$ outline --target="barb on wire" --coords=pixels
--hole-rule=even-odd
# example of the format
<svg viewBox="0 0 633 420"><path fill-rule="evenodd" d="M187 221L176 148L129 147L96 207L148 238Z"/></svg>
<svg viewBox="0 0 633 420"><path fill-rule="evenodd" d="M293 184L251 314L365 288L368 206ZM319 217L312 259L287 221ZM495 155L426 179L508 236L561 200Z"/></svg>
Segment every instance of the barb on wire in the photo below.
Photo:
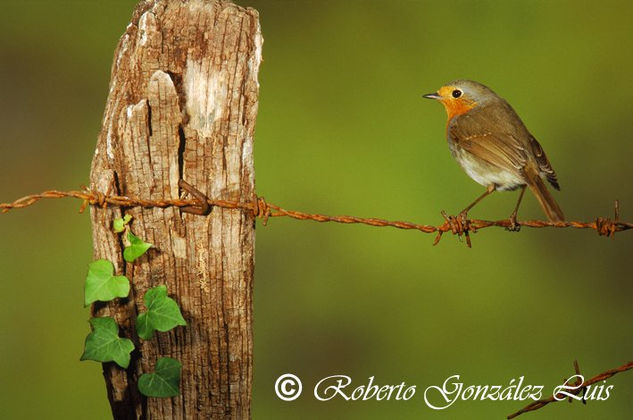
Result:
<svg viewBox="0 0 633 420"><path fill-rule="evenodd" d="M177 207L194 214L206 214L214 207L233 209L239 209L250 212L254 217L262 219L264 226L270 217L288 217L300 220L310 220L318 222L330 222L348 224L362 224L379 227L390 227L436 234L434 245L440 241L443 233L450 232L460 237L465 236L468 246L471 246L470 232L493 226L506 228L514 227L512 220L507 219L492 221L451 216L442 211L445 222L439 226L418 224L409 222L350 216L331 216L288 210L267 202L264 198L255 196L251 202L241 202L209 199L190 185L182 183L180 187L194 196L194 200L175 199L159 200L149 200L94 191L85 188L80 191L59 191L53 190L26 196L9 203L0 203L0 212L5 213L11 210L28 207L43 199L73 198L82 200L81 213L89 205L99 206L105 208L109 205L124 207L162 208ZM619 221L619 202L616 200L614 219L598 217L594 222L580 222L576 221L554 222L538 220L521 221L518 225L534 228L554 227L559 228L593 229L601 236L613 237L618 232L633 229L633 223ZM616 368L606 371L582 383L575 384L578 388L567 391L576 395L585 391L588 386L606 379L618 373L633 369L633 361ZM531 403L506 418L512 419L526 412L533 411L558 400L554 396ZM578 363L574 362L575 372L579 375Z"/></svg>
<svg viewBox="0 0 633 420"><path fill-rule="evenodd" d="M376 218L365 218L353 216L331 216L288 210L268 202L262 197L255 196L251 202L243 202L207 199L208 207L201 203L200 194L196 195L194 200L175 199L151 200L94 191L85 188L79 191L61 191L53 190L26 196L9 203L0 203L0 211L4 213L16 209L28 207L43 199L75 198L83 201L80 212L90 205L105 207L109 205L124 207L162 208L175 207L186 209L190 213L197 208L199 214L204 214L214 207L249 211L256 217L262 219L264 226L270 217L288 217L300 220L310 220L318 222L330 222L348 224L361 224L379 227L390 227L408 230L415 230L426 233L436 233L434 245L440 241L444 233L450 232L460 237L465 236L468 247L472 246L470 234L487 227L497 227L510 228L514 226L512 220L506 219L493 221L450 216L443 212L444 223L440 225L427 225L401 221L392 221ZM633 229L633 223L620 221L619 216L619 204L616 200L614 219L598 217L595 221L588 222L572 221L557 222L538 220L526 220L518 222L518 225L533 228L543 228L547 227L562 228L589 229L595 230L599 235L613 237L618 232Z"/></svg>
<svg viewBox="0 0 633 420"><path fill-rule="evenodd" d="M605 371L581 383L577 382L571 385L577 388L572 389L565 389L565 393L576 395L584 393L589 386L607 379L621 372L633 369L633 360L619 367ZM507 419L512 419L524 413L537 410L551 403L565 400L564 395L560 394L556 399L556 394L548 398L535 401L516 412L507 416ZM578 366L578 362L574 360L574 366L576 375L580 375L580 370ZM569 401L571 402L573 398L569 397ZM582 402L586 404L586 402L583 398Z"/></svg>

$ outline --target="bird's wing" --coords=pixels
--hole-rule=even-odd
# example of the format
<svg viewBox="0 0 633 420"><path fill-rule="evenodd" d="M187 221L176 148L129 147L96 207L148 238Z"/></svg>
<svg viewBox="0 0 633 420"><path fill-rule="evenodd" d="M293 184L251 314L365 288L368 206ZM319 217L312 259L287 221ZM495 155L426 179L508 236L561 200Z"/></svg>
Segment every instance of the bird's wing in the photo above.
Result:
<svg viewBox="0 0 633 420"><path fill-rule="evenodd" d="M549 161L544 151L538 141L531 135L529 136L530 146L532 151L540 170L545 176L550 183L555 189L560 190L560 187L557 178L556 174Z"/></svg>
<svg viewBox="0 0 633 420"><path fill-rule="evenodd" d="M447 134L456 146L501 169L520 174L528 161L528 155L525 147L520 140L520 134L518 130L525 127L515 127L507 123L507 115L497 115L500 110L503 114L504 108L496 111L488 109L485 113L474 110L452 120L448 127Z"/></svg>

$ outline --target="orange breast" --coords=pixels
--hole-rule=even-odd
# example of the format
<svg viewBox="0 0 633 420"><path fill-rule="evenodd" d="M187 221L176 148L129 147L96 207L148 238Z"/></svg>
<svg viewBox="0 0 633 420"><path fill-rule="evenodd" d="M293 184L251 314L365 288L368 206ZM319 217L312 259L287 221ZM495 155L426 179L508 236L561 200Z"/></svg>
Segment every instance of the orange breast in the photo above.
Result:
<svg viewBox="0 0 633 420"><path fill-rule="evenodd" d="M447 113L449 122L453 117L461 115L467 112L475 107L476 103L474 102L462 100L447 99L442 101Z"/></svg>

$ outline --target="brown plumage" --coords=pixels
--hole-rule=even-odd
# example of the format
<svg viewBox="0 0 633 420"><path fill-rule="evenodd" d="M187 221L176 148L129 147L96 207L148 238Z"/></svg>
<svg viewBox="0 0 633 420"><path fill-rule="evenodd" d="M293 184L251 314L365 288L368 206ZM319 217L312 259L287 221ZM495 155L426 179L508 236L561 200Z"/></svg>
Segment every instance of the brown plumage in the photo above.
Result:
<svg viewBox="0 0 633 420"><path fill-rule="evenodd" d="M495 190L513 190L521 187L521 194L511 218L516 227L516 215L526 186L530 188L550 221L564 221L564 214L545 185L545 179L556 189L560 189L556 174L540 144L530 133L511 106L487 87L477 82L466 80L456 80L444 86L436 93L423 95L427 98L439 100L444 106L448 114L447 129L447 139L451 153L470 177L487 188L486 192L462 212L464 216L476 203Z"/></svg>

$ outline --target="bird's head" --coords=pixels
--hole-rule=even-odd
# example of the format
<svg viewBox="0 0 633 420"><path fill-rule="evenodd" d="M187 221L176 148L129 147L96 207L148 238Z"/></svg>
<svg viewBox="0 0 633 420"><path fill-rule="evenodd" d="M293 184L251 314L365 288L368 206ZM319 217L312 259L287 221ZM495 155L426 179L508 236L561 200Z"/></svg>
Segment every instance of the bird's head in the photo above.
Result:
<svg viewBox="0 0 633 420"><path fill-rule="evenodd" d="M439 100L444 106L447 112L449 120L456 116L464 114L474 108L499 98L492 90L480 83L468 80L455 80L441 87L437 92L429 94L423 95L424 98Z"/></svg>

